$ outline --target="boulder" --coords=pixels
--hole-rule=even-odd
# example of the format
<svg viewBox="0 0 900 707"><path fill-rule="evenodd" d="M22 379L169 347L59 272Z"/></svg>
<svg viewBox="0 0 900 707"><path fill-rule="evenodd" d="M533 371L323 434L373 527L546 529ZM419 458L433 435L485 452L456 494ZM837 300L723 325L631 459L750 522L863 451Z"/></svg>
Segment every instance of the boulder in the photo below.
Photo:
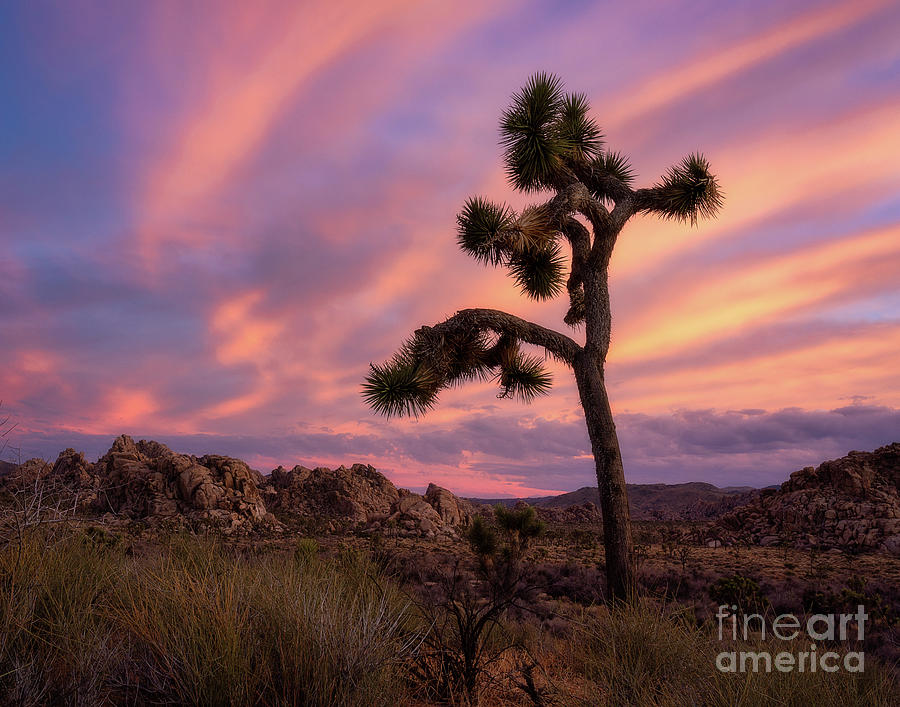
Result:
<svg viewBox="0 0 900 707"><path fill-rule="evenodd" d="M166 446L154 441L135 441L124 435L116 439L109 451L93 467L98 479L98 504L104 509L135 518L195 514L210 519L227 519L227 525L233 526L231 514L240 522L261 520L267 511L249 466L240 460L218 455L198 457L173 452Z"/></svg>
<svg viewBox="0 0 900 707"><path fill-rule="evenodd" d="M395 486L371 465L355 464L349 468L341 466L334 470L322 467L313 470L299 465L288 471L279 466L265 479L262 488L270 509L300 515L361 523L365 523L373 516L390 514L393 506L399 499L399 494Z"/></svg>
<svg viewBox="0 0 900 707"><path fill-rule="evenodd" d="M882 540L881 547L887 553L896 557L900 557L900 534L896 534L885 538Z"/></svg>
<svg viewBox="0 0 900 707"><path fill-rule="evenodd" d="M388 521L392 521L408 535L425 536L431 534L444 527L445 523L442 517L435 509L423 496L405 491L393 506Z"/></svg>
<svg viewBox="0 0 900 707"><path fill-rule="evenodd" d="M458 497L448 490L431 483L427 488L424 497L425 501L431 505L445 524L455 526L468 524L475 512L473 504Z"/></svg>
<svg viewBox="0 0 900 707"><path fill-rule="evenodd" d="M97 478L93 471L93 465L86 460L84 454L71 448L67 449L60 453L51 471L52 475L66 482L74 483L80 487L94 486Z"/></svg>

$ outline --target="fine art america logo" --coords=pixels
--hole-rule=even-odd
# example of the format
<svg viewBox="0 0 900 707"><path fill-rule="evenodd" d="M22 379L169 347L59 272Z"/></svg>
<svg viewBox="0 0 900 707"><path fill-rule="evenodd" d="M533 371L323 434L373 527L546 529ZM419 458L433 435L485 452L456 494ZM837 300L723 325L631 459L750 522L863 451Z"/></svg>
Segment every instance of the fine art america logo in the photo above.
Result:
<svg viewBox="0 0 900 707"><path fill-rule="evenodd" d="M759 645L760 650L722 651L716 658L716 667L723 672L800 672L835 672L841 669L851 672L864 672L864 653L860 651L834 651L836 641L844 642L844 647L854 640L861 645L868 616L860 604L854 614L813 614L803 621L793 614L780 614L769 623L762 614L745 614L739 617L737 605L720 605L717 615L719 640L737 642L742 639L745 643L757 639L764 641L774 638L784 642L797 641L799 650L772 652Z"/></svg>

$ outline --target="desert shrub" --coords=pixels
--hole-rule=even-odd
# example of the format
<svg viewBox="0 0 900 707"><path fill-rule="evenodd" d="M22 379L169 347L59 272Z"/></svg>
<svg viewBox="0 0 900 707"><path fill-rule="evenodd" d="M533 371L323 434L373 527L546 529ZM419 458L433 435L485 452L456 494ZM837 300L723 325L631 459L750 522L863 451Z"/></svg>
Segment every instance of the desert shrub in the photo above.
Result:
<svg viewBox="0 0 900 707"><path fill-rule="evenodd" d="M115 547L122 541L121 535L115 533L111 533L101 526L96 526L92 525L84 528L84 541L93 544L102 546Z"/></svg>
<svg viewBox="0 0 900 707"><path fill-rule="evenodd" d="M898 614L898 602L886 595L883 588L874 585L870 587L867 578L860 576L853 576L842 586L836 590L821 586L809 587L803 594L802 601L804 609L809 613L854 612L859 604L864 606L873 624L891 625L900 622L900 614Z"/></svg>
<svg viewBox="0 0 900 707"><path fill-rule="evenodd" d="M639 593L646 596L669 602L678 602L693 606L696 613L701 616L711 608L705 600L698 603L698 597L704 597L707 593L711 583L716 579L715 575L700 568L695 564L689 571L682 571L680 567L669 565L655 565L649 564L643 570L639 578Z"/></svg>
<svg viewBox="0 0 900 707"><path fill-rule="evenodd" d="M164 555L155 566L141 566L131 573L114 614L147 653L147 694L169 691L180 702L195 704L241 704L258 702L313 705L388 703L396 668L419 638L410 631L407 608L393 586L380 583L369 567L349 558L325 563L310 552L295 552L292 557L269 557L257 562L229 559L211 542Z"/></svg>
<svg viewBox="0 0 900 707"><path fill-rule="evenodd" d="M584 605L590 605L603 601L603 588L605 584L605 579L601 568L594 566L571 562L563 564L543 563L535 567L535 572L545 592L551 597L557 599L564 598L576 603Z"/></svg>
<svg viewBox="0 0 900 707"><path fill-rule="evenodd" d="M769 601L764 595L757 582L747 577L738 574L721 578L709 587L709 596L716 605L736 606L738 611L742 613L760 612L765 610L769 605Z"/></svg>
<svg viewBox="0 0 900 707"><path fill-rule="evenodd" d="M319 551L319 543L313 538L300 538L297 542L295 548L295 559L301 563L313 561L317 556Z"/></svg>
<svg viewBox="0 0 900 707"><path fill-rule="evenodd" d="M257 601L265 634L270 636L268 662L272 667L275 685L281 685L278 696L281 703L292 703L301 695L303 704L318 705L349 704L388 704L393 702L398 690L396 670L421 641L406 599L391 584L381 580L364 558L348 554L329 566L321 562L267 568L272 581L264 584ZM278 591L269 591L275 583L283 587Z"/></svg>
<svg viewBox="0 0 900 707"><path fill-rule="evenodd" d="M609 704L652 704L652 700L663 695L666 687L678 680L690 685L700 677L701 670L696 657L702 648L703 636L693 628L694 623L690 614L669 612L664 605L641 599L636 604L599 607L594 614L587 614L573 640L578 648L572 659L591 683L605 686Z"/></svg>

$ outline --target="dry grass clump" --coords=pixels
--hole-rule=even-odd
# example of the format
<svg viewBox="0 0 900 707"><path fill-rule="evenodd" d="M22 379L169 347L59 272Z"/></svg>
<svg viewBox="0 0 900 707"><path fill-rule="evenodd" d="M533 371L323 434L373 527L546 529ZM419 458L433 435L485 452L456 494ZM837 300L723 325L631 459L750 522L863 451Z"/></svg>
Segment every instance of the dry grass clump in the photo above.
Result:
<svg viewBox="0 0 900 707"><path fill-rule="evenodd" d="M327 562L307 552L244 558L211 541L178 538L144 556L129 556L124 549L83 534L72 534L47 543L47 538L33 534L18 551L8 547L0 552L0 694L4 703L27 704L177 703L196 704L370 705L391 703L401 687L399 668L420 639L413 629L406 602L393 586L382 582L370 565L355 556Z"/></svg>

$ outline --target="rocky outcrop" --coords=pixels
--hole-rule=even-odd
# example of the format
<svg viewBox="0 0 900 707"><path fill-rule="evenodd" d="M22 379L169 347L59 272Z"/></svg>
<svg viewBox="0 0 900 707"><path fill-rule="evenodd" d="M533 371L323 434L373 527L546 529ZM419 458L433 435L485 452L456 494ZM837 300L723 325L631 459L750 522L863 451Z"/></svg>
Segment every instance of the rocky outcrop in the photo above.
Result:
<svg viewBox="0 0 900 707"><path fill-rule="evenodd" d="M399 491L386 477L370 465L355 464L349 468L341 466L334 470L323 467L312 469L296 465L290 472L279 466L262 483L262 491L270 510L366 524L373 518L379 518L389 514L393 505L399 500Z"/></svg>
<svg viewBox="0 0 900 707"><path fill-rule="evenodd" d="M753 501L726 514L716 523L728 538L766 545L787 544L802 547L816 545L849 549L880 550L900 556L900 443L895 443L870 452L850 452L847 456L797 471L778 490L763 490Z"/></svg>
<svg viewBox="0 0 900 707"><path fill-rule="evenodd" d="M424 496L399 488L370 465L358 464L348 467L310 469L299 465L290 470L279 466L266 478L238 459L217 455L197 456L177 453L157 441L135 440L122 434L96 463L89 462L81 452L66 448L52 465L35 458L0 476L0 485L11 490L36 481L53 486L54 493L64 492L74 499L71 507L83 514L112 520L145 519L155 522L170 519L177 524L204 520L209 526L229 532L239 529L285 529L283 523L314 521L316 528L327 531L340 527L366 532L379 532L419 537L453 536L458 527L466 525L476 511L473 505L438 486L430 484Z"/></svg>
<svg viewBox="0 0 900 707"><path fill-rule="evenodd" d="M50 472L54 476L67 483L73 483L80 487L92 486L96 479L92 464L86 460L84 454L71 448L67 449L60 453Z"/></svg>
<svg viewBox="0 0 900 707"><path fill-rule="evenodd" d="M11 487L19 487L33 483L39 479L49 478L52 467L45 460L38 458L32 458L19 465L4 479L5 483Z"/></svg>
<svg viewBox="0 0 900 707"><path fill-rule="evenodd" d="M198 457L173 452L166 446L153 441L136 441L124 435L116 439L107 453L95 463L88 462L83 454L71 448L63 451L52 465L40 459L30 460L5 476L2 483L9 488L30 491L29 484L46 500L52 494L53 499L69 498L73 509L82 514L124 519L159 519L172 517L178 520L203 520L223 529L252 526L265 519L267 512L256 482L255 473L242 461L223 456L209 455Z"/></svg>
<svg viewBox="0 0 900 707"><path fill-rule="evenodd" d="M400 534L416 536L433 537L438 533L446 530L450 526L445 523L440 513L423 496L403 490L399 499L392 507L390 516L384 520L384 523L379 522L375 524L375 528L380 530L385 528L399 531Z"/></svg>
<svg viewBox="0 0 900 707"><path fill-rule="evenodd" d="M460 499L447 490L432 484L424 496L396 487L382 474L369 465L355 464L349 468L343 466L333 469L322 467L313 470L299 465L290 470L278 467L262 482L261 489L267 507L281 517L304 516L339 523L353 524L369 532L394 533L407 536L432 537L442 534L453 534L456 527L467 524L473 513L473 505Z"/></svg>
<svg viewBox="0 0 900 707"><path fill-rule="evenodd" d="M94 466L94 472L99 479L98 498L99 509L136 518L168 516L179 514L196 515L223 523L231 527L261 520L267 511L250 468L241 460L215 455L198 457L173 452L166 446L154 441L135 441L124 435L116 439L112 447Z"/></svg>

